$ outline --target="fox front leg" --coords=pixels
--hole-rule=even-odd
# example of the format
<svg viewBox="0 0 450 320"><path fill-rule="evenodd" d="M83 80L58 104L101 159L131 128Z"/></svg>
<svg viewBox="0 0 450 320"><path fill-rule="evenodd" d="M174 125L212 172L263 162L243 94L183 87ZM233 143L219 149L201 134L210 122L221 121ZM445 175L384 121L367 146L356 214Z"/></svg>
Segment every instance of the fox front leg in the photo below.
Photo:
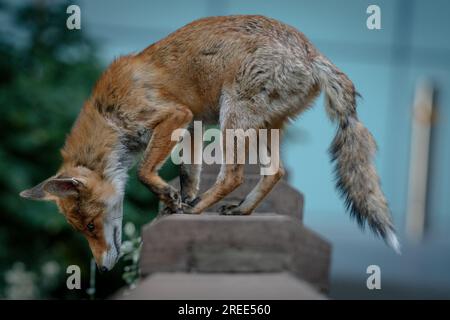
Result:
<svg viewBox="0 0 450 320"><path fill-rule="evenodd" d="M191 123L184 135L183 140L187 139L189 146L189 156L186 162L180 165L180 185L182 200L183 204L190 206L194 205L198 198L196 198L199 190L200 177L202 165L203 147L203 134L204 130L202 125L198 129L198 123ZM197 136L199 130L202 135Z"/></svg>
<svg viewBox="0 0 450 320"><path fill-rule="evenodd" d="M182 205L180 192L170 185L159 176L157 171L169 155L177 141L173 141L171 137L174 130L187 126L192 121L192 114L190 110L182 106L178 106L165 111L164 116L152 130L152 136L144 154L144 159L141 164L139 171L139 177L140 181L159 197L160 200L171 210L175 212L181 209Z"/></svg>

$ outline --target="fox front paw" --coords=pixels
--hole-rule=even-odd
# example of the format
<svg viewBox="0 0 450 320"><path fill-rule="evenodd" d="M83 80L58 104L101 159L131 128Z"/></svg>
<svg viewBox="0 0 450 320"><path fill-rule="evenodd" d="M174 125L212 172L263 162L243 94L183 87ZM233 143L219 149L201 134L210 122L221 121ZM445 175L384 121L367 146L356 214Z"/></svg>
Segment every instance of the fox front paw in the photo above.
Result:
<svg viewBox="0 0 450 320"><path fill-rule="evenodd" d="M158 213L159 216L164 216L174 214L176 213L176 211L169 207L165 205L160 209L160 211Z"/></svg>
<svg viewBox="0 0 450 320"><path fill-rule="evenodd" d="M181 200L181 196L179 191L172 187L168 187L160 194L160 198L163 203L164 203L166 207L174 212L176 212L181 206L182 201Z"/></svg>

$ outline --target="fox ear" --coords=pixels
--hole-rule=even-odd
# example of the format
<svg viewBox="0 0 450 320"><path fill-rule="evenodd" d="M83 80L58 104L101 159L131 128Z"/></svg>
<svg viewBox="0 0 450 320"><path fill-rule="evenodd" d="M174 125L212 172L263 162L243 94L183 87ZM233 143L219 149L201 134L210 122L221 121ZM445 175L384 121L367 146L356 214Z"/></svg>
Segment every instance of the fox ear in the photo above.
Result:
<svg viewBox="0 0 450 320"><path fill-rule="evenodd" d="M75 178L58 178L49 180L44 186L43 190L53 195L61 198L78 195L79 189L84 185L81 181Z"/></svg>
<svg viewBox="0 0 450 320"><path fill-rule="evenodd" d="M55 200L55 196L61 198L72 196L76 196L83 185L81 181L75 178L50 178L32 188L22 191L20 194L21 197L34 200Z"/></svg>

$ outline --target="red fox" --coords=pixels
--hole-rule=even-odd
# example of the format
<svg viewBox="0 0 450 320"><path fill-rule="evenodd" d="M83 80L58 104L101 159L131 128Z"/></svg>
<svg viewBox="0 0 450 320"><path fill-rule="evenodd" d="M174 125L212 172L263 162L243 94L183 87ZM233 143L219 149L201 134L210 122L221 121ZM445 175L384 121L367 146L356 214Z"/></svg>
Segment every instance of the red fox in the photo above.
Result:
<svg viewBox="0 0 450 320"><path fill-rule="evenodd" d="M122 57L113 62L99 79L90 98L86 101L61 151L63 164L56 174L38 185L21 193L22 197L40 200L54 200L71 225L86 236L98 266L103 272L111 269L117 261L121 245L122 205L128 169L132 166L136 157L142 152L143 158L139 166L139 178L171 211L198 214L219 201L243 182L243 165L224 163L215 183L208 191L197 197L201 167L197 164L183 164L180 171L181 191L171 186L158 175L158 170L177 142L171 140L171 133L178 128L191 128L194 120L219 124L221 129L281 129L289 120L308 108L321 91L325 93L327 114L337 125L337 133L329 151L336 166L337 186L344 196L351 214L362 226L366 223L394 249L400 250L384 195L371 159L376 148L373 137L357 118L354 85L345 75L313 46L301 32L281 22L262 16L243 15L205 18L190 23L137 54ZM261 180L240 204L221 207L221 214L249 215L285 173L281 165L275 174L261 176Z"/></svg>

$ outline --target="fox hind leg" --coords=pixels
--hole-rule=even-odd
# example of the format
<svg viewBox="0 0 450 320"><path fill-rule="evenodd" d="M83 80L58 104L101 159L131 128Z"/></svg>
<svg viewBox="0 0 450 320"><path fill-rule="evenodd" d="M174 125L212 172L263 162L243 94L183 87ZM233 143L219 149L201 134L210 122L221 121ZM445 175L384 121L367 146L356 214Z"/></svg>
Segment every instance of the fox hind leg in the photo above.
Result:
<svg viewBox="0 0 450 320"><path fill-rule="evenodd" d="M258 148L265 148L274 160L273 156L278 158L275 169L270 174L262 176L257 184L247 196L239 204L231 204L225 205L219 208L219 213L223 215L250 215L284 175L285 171L279 158L279 150L271 150L271 135L269 130L268 132L269 144L264 144L260 138ZM279 147L278 143L274 145L277 149Z"/></svg>
<svg viewBox="0 0 450 320"><path fill-rule="evenodd" d="M244 177L244 165L237 162L237 156L238 148L234 141L229 141L225 138L222 145L222 162L220 172L214 185L200 196L195 202L194 207L186 213L200 213L209 207L221 200L235 189L242 184ZM226 117L221 119L221 126L222 134L224 134L227 129L232 129L236 128L236 114L231 110L228 112L224 112L221 116ZM227 161L227 153L233 155L232 161Z"/></svg>
<svg viewBox="0 0 450 320"><path fill-rule="evenodd" d="M209 207L221 200L235 189L242 184L244 176L244 165L235 163L231 164L222 163L220 172L214 185L208 190L204 193L196 200L193 208L186 211L186 213L200 213Z"/></svg>
<svg viewBox="0 0 450 320"><path fill-rule="evenodd" d="M284 174L284 169L280 167L278 171L273 175L266 175L262 176L258 183L250 193L238 204L230 204L220 207L219 213L223 215L247 215L251 214L265 197L269 193Z"/></svg>

